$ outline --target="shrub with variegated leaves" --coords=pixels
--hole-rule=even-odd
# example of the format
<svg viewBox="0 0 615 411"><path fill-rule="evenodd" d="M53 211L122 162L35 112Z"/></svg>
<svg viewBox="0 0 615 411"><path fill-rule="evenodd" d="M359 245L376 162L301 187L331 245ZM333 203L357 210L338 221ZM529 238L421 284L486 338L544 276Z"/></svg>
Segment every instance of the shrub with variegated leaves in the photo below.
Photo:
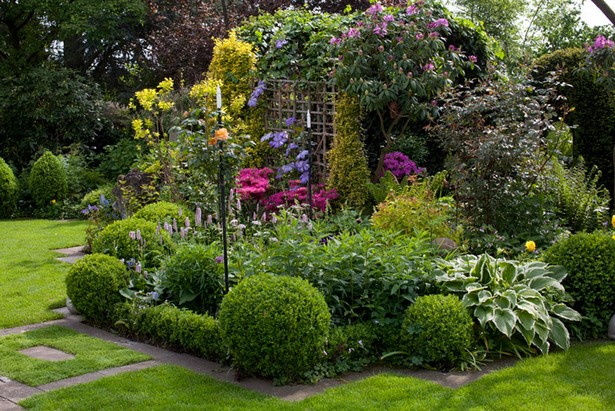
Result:
<svg viewBox="0 0 615 411"><path fill-rule="evenodd" d="M468 255L449 261L440 260L436 279L445 289L462 297L463 304L470 309L474 317L489 336L499 337L504 336L512 342L511 346L517 353L524 348L518 343L525 341L527 348L537 347L542 353L548 353L551 341L564 350L568 349L570 342L568 330L562 320L577 321L581 319L580 314L566 305L566 294L561 282L567 274L563 267L549 265L539 261L523 262L495 258L487 254L479 256ZM487 346L490 351L495 348Z"/></svg>

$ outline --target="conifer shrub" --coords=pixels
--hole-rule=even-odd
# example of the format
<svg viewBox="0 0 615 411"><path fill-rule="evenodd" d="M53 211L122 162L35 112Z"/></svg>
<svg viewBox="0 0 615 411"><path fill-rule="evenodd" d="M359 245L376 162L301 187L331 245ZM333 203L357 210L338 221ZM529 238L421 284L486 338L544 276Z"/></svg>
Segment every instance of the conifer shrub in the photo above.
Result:
<svg viewBox="0 0 615 411"><path fill-rule="evenodd" d="M71 266L66 278L67 294L75 307L88 320L97 324L106 324L112 319L116 304L123 301L119 291L128 285L129 278L126 266L118 258L102 254L90 254L79 260Z"/></svg>
<svg viewBox="0 0 615 411"><path fill-rule="evenodd" d="M4 160L5 159L0 158L0 218L9 218L14 210L16 204L18 193L18 187L17 180L12 170Z"/></svg>
<svg viewBox="0 0 615 411"><path fill-rule="evenodd" d="M123 220L118 220L107 226L97 235L92 244L92 252L110 255L127 261L133 259L141 263L143 268L154 268L159 266L162 258L167 255L171 254L174 247L170 234L163 230L158 230L156 223L137 218L130 218Z"/></svg>
<svg viewBox="0 0 615 411"><path fill-rule="evenodd" d="M222 302L219 317L220 330L222 338L239 369L248 374L256 374L273 378L280 382L297 380L321 361L330 323L330 315L323 295L305 280L294 277L259 274L243 280L226 295Z"/></svg>
<svg viewBox="0 0 615 411"><path fill-rule="evenodd" d="M370 176L365 149L361 136L361 116L359 103L357 99L344 94L337 99L335 120L336 134L333 141L333 145L328 154L329 167L328 188L336 190L340 197L342 203L347 203L350 207L362 208L369 202L369 192L367 186Z"/></svg>
<svg viewBox="0 0 615 411"><path fill-rule="evenodd" d="M138 210L133 216L135 218L140 218L151 222L163 224L164 222L171 224L175 221L179 225L185 225L186 218L188 218L191 224L194 224L194 213L186 207L178 204L164 201L160 201L155 203L149 204Z"/></svg>
<svg viewBox="0 0 615 411"><path fill-rule="evenodd" d="M38 207L45 207L62 200L66 197L68 188L66 171L60 160L54 155L50 151L46 151L34 164L29 176L29 186L32 197Z"/></svg>
<svg viewBox="0 0 615 411"><path fill-rule="evenodd" d="M450 367L458 364L466 352L471 349L473 341L473 319L458 297L451 295L446 296L436 294L434 295L421 296L405 311L400 339L402 348L407 354L413 357L415 363L425 363L440 367Z"/></svg>
<svg viewBox="0 0 615 411"><path fill-rule="evenodd" d="M551 264L560 265L566 268L568 276L561 282L566 291L575 301L570 305L583 316L582 322L578 332L584 337L605 337L610 319L615 313L615 241L608 234L597 232L595 233L578 233L558 242L546 251L544 255L545 261Z"/></svg>

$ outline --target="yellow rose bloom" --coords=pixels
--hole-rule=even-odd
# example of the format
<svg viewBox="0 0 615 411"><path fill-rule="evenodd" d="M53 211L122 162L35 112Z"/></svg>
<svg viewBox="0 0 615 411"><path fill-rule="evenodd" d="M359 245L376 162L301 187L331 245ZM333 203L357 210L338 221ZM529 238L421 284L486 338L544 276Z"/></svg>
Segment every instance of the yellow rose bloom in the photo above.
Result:
<svg viewBox="0 0 615 411"><path fill-rule="evenodd" d="M611 221L611 225L612 223L613 228L615 228L615 215L613 215Z"/></svg>
<svg viewBox="0 0 615 411"><path fill-rule="evenodd" d="M530 240L526 242L525 247L528 252L533 252L536 250L536 246L535 242Z"/></svg>

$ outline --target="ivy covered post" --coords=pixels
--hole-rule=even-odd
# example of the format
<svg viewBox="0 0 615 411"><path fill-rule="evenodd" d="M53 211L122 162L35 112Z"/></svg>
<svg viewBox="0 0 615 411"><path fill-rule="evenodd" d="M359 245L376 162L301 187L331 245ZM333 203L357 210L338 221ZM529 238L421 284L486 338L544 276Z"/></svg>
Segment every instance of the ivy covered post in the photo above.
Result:
<svg viewBox="0 0 615 411"><path fill-rule="evenodd" d="M312 199L312 186L311 182L312 178L312 168L313 164L312 153L312 143L311 116L308 108L306 116L307 140L308 171L307 188L308 212L309 219L312 220L313 218L313 213L312 208L313 204Z"/></svg>

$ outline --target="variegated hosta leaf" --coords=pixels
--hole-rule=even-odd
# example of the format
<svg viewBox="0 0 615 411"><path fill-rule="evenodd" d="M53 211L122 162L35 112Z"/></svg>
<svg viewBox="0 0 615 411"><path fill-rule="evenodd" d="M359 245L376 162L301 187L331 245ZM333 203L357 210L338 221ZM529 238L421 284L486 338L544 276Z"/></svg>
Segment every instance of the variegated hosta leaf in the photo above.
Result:
<svg viewBox="0 0 615 411"><path fill-rule="evenodd" d="M564 350L568 349L570 344L568 331L565 326L560 320L556 318L552 318L552 324L549 335L552 341L558 346Z"/></svg>
<svg viewBox="0 0 615 411"><path fill-rule="evenodd" d="M493 321L494 315L494 309L493 305L486 304L488 305L481 305L476 307L474 311L474 317L479 320L480 325L484 327L489 322Z"/></svg>
<svg viewBox="0 0 615 411"><path fill-rule="evenodd" d="M504 309L497 307L495 307L493 322L498 330L508 337L511 337L512 333L515 328L517 317L514 312L510 309Z"/></svg>
<svg viewBox="0 0 615 411"><path fill-rule="evenodd" d="M581 316L578 312L562 303L558 303L552 307L552 312L564 319L572 321L581 321Z"/></svg>

